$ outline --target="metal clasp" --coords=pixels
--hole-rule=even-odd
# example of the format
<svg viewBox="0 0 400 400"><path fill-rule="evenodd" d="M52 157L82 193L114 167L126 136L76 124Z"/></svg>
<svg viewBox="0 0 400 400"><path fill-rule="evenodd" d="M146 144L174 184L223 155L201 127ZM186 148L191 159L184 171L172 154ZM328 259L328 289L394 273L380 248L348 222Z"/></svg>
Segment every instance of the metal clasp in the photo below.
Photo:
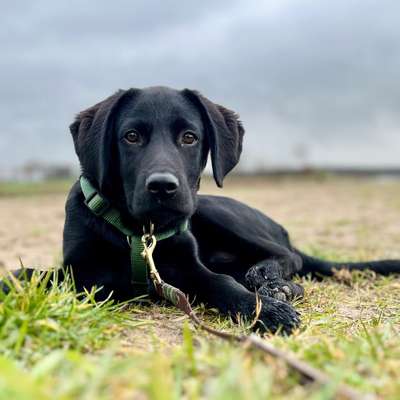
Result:
<svg viewBox="0 0 400 400"><path fill-rule="evenodd" d="M154 225L150 223L150 232L143 235L141 239L144 249L141 254L147 264L149 268L149 274L154 284L155 283L161 284L162 281L158 272L155 265L153 258L153 253L157 244L157 240L154 234L153 235L154 229ZM144 230L145 233L145 227Z"/></svg>

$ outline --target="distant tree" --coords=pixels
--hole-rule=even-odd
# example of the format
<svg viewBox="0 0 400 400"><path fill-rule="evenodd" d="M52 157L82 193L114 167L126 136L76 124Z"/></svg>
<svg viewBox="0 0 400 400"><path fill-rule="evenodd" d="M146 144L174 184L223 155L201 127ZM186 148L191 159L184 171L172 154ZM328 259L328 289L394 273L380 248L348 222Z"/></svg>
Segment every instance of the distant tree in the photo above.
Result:
<svg viewBox="0 0 400 400"><path fill-rule="evenodd" d="M73 167L67 164L45 164L38 161L29 161L20 168L18 172L19 179L30 181L35 181L55 179L69 179L76 176L76 173Z"/></svg>
<svg viewBox="0 0 400 400"><path fill-rule="evenodd" d="M74 172L72 167L68 165L57 165L53 166L48 166L46 170L46 172L44 176L44 179L68 179L73 177L74 176Z"/></svg>

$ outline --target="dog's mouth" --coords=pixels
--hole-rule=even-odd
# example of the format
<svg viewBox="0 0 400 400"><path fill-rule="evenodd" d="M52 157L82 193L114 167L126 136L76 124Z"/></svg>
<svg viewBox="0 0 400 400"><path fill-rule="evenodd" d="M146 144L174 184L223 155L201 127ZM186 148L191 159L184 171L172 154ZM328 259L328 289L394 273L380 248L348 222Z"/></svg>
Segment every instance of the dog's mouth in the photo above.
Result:
<svg viewBox="0 0 400 400"><path fill-rule="evenodd" d="M140 222L138 223L142 226L144 230L148 229L150 226L154 226L155 231L158 232L166 230L177 226L187 219L186 215L177 212L173 212L165 210L158 212L151 212L143 214L140 218Z"/></svg>
<svg viewBox="0 0 400 400"><path fill-rule="evenodd" d="M187 202L157 201L149 203L144 201L140 204L134 203L129 206L129 211L132 217L140 224L147 226L150 222L161 228L179 223L183 220L189 218L193 212L192 200L188 200Z"/></svg>
<svg viewBox="0 0 400 400"><path fill-rule="evenodd" d="M158 213L153 212L145 215L145 219L149 225L150 223L154 224L157 228L163 228L166 226L175 225L179 223L181 221L187 217L183 214L178 212L168 212L167 210L163 210Z"/></svg>

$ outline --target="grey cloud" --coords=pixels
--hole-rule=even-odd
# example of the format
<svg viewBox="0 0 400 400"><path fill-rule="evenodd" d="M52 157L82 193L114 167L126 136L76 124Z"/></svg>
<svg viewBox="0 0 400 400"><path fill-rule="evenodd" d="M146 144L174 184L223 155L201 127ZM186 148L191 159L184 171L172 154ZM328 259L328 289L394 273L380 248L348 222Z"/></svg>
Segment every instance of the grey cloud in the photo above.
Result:
<svg viewBox="0 0 400 400"><path fill-rule="evenodd" d="M95 2L42 0L35 2L17 2L3 5L3 21L0 29L1 61L0 116L3 122L0 137L0 167L38 158L51 161L75 161L67 127L75 113L97 101L119 88L163 84L179 88L190 87L197 88L210 98L236 110L240 113L247 129L243 168L273 165L292 165L298 162L293 152L300 144L308 148L309 161L316 164L376 165L399 164L400 86L400 2L392 0L379 1L365 0L316 2L311 0L271 1L144 1Z"/></svg>

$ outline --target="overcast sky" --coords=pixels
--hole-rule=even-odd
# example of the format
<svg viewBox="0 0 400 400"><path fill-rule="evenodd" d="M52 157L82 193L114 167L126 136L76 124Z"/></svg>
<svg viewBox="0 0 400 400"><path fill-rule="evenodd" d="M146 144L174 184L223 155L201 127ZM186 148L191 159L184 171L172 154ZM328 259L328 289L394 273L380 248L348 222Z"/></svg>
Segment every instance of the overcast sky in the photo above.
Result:
<svg viewBox="0 0 400 400"><path fill-rule="evenodd" d="M121 88L163 85L198 89L209 98L239 112L246 128L245 147L241 168L297 165L305 161L313 165L380 166L400 166L400 0L346 0L324 1L307 0L195 1L150 0L142 1L63 1L37 0L33 1L3 2L0 20L0 168L15 166L30 160L77 163L67 127L76 113Z"/></svg>

